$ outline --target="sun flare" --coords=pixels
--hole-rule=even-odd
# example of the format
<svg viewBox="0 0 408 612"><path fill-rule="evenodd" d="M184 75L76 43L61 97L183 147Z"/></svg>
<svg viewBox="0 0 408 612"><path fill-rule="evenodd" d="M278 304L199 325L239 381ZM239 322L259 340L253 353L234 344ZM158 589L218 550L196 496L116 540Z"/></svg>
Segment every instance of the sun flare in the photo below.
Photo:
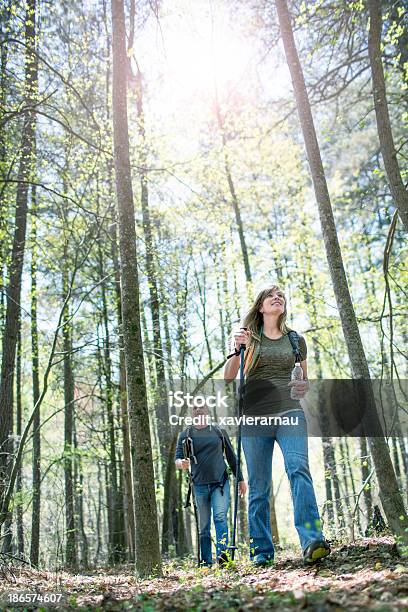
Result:
<svg viewBox="0 0 408 612"><path fill-rule="evenodd" d="M180 21L177 27L168 33L163 43L163 48L168 75L173 81L174 85L178 86L189 92L210 92L216 87L220 89L235 84L243 77L254 55L254 50L250 42L232 28L229 15L225 14L216 16L203 13L195 23Z"/></svg>

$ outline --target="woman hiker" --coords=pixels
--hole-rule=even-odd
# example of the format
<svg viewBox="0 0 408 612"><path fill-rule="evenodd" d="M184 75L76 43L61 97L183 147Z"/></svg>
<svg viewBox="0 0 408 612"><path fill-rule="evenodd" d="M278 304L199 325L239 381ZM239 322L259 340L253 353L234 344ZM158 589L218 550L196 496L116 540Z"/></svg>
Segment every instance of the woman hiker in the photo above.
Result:
<svg viewBox="0 0 408 612"><path fill-rule="evenodd" d="M234 335L236 353L242 343L245 347L245 389L244 416L289 416L278 424L272 419L270 425L243 425L242 441L248 472L249 494L249 508L248 512L250 543L250 557L256 565L267 566L273 562L274 555L270 519L270 500L273 449L276 441L281 449L291 489L295 524L301 544L305 564L311 564L328 555L330 550L321 530L320 521L311 474L309 469L306 419L298 399L291 399L291 387L299 399L305 395L309 386L307 379L307 350L304 338L297 335L300 364L303 374L303 380L291 380L291 374L295 363L294 348L289 336L290 331L285 322L287 317L286 298L278 286L273 286L260 292L244 319L241 327ZM230 383L237 375L239 368L239 355L230 358L225 365L224 378Z"/></svg>
<svg viewBox="0 0 408 612"><path fill-rule="evenodd" d="M224 455L235 477L237 477L237 459L226 431L216 426L207 424L209 412L206 406L193 408L194 424L179 434L175 456L175 463L177 468L187 470L191 468L192 484L194 491L198 512L200 551L201 563L206 566L212 566L211 527L211 513L212 511L216 535L216 549L217 561L220 566L224 566L229 560L228 549L228 525L227 518L230 502L230 491L227 468L224 459ZM247 487L240 469L238 475L239 482L238 486L240 497L246 494ZM188 454L189 458L185 458L183 443L188 445Z"/></svg>

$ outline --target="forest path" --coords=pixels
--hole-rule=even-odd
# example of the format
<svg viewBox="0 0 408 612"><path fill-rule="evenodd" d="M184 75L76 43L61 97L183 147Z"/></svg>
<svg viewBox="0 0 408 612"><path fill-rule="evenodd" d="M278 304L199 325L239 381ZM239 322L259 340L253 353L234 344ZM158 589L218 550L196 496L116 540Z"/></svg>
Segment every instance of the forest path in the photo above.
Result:
<svg viewBox="0 0 408 612"><path fill-rule="evenodd" d="M305 568L298 557L280 555L274 567L256 570L247 562L239 562L234 570L196 569L192 564L184 564L182 570L175 560L164 565L164 576L159 579L139 580L131 575L129 567L121 568L121 572L102 569L95 572L75 575L64 572L40 572L23 568L3 573L0 591L3 595L1 610L25 609L5 607L4 594L12 592L67 593L65 604L57 606L57 610L142 610L146 611L165 610L192 610L197 611L215 610L312 610L319 612L375 610L383 612L408 609L408 558L400 559L391 538L371 538L357 541L354 546L345 545L334 548L331 556L315 567ZM24 608L28 610L49 609L44 606Z"/></svg>

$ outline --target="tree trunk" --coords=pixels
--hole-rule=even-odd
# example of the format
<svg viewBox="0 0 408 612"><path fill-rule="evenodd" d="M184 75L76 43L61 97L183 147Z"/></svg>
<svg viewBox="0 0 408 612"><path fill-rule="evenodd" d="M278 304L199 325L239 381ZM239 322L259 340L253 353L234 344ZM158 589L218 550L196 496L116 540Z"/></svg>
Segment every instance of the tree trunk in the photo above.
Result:
<svg viewBox="0 0 408 612"><path fill-rule="evenodd" d="M125 487L124 509L128 544L128 556L130 561L135 561L135 520L132 481L132 468L130 444L129 421L127 407L126 373L122 326L121 299L120 276L120 267L117 249L117 234L116 230L117 224L115 216L115 222L111 227L111 249L114 271L117 315L119 334L119 397L121 420L122 433L123 467L123 472Z"/></svg>
<svg viewBox="0 0 408 612"><path fill-rule="evenodd" d="M124 501L125 523L127 527L128 545L128 556L130 561L135 561L135 511L133 498L132 479L132 470L130 440L129 423L127 408L126 377L123 349L123 340L119 342L121 354L120 352L119 374L121 422L122 429L123 451L123 461L124 493L125 497Z"/></svg>
<svg viewBox="0 0 408 612"><path fill-rule="evenodd" d="M334 528L334 502L336 509L336 514L338 527L344 527L344 516L341 499L339 482L335 457L335 451L332 438L326 435L328 430L328 419L326 401L321 392L318 393L318 406L319 422L322 438L323 463L325 471L325 482L326 498L329 522ZM304 299L306 304L311 311L311 320L312 326L318 326L319 320L316 303L311 300L310 296L315 293L316 289L313 279L312 266L312 260L310 256L307 257L307 272L303 274ZM323 380L323 372L320 347L314 336L312 340L313 353L316 370L316 376L318 380Z"/></svg>
<svg viewBox="0 0 408 612"><path fill-rule="evenodd" d="M109 473L112 513L112 534L111 563L115 564L123 560L123 546L121 530L120 526L121 522L119 497L118 490L118 481L116 447L116 438L113 402L112 367L111 358L108 314L105 277L101 244L99 241L98 253L99 259L99 267L102 304L102 319L104 332L103 347L104 367L106 400L105 401L107 418L108 438Z"/></svg>
<svg viewBox="0 0 408 612"><path fill-rule="evenodd" d="M222 117L218 99L216 99L215 108L218 126L221 135L222 143L222 148L224 159L224 167L236 221L238 234L240 242L241 250L244 266L246 281L247 282L248 294L251 295L252 276L249 261L249 257L245 237L240 207L232 175L227 146L227 138L226 138L224 121Z"/></svg>
<svg viewBox="0 0 408 612"><path fill-rule="evenodd" d="M139 158L141 190L141 201L145 247L146 268L149 291L149 299L152 322L154 363L156 376L155 405L160 452L163 474L170 470L168 486L164 490L162 536L162 552L166 553L170 544L174 542L178 546L175 536L175 532L180 533L179 525L174 530L172 517L177 513L178 500L177 502L178 493L175 469L173 458L169 456L169 451L171 440L164 361L163 343L161 332L161 317L156 265L154 257L154 243L150 216L148 184L146 172L147 162L145 123L143 104L142 74L138 69L136 84L136 101L140 139ZM181 520L182 516L175 515Z"/></svg>
<svg viewBox="0 0 408 612"><path fill-rule="evenodd" d="M270 519L272 535L272 540L275 545L279 545L279 535L275 505L275 497L273 487L273 482L271 482L270 499Z"/></svg>
<svg viewBox="0 0 408 612"><path fill-rule="evenodd" d="M335 519L334 516L334 504L332 486L332 474L329 463L329 459L327 451L330 447L331 443L331 438L329 437L322 436L323 463L325 472L325 483L326 501L328 521L331 528L333 528ZM320 413L320 406L319 411Z"/></svg>
<svg viewBox="0 0 408 612"><path fill-rule="evenodd" d="M117 234L117 225L116 210L112 206L112 223L109 229L111 241L111 254L114 271L114 276L116 300L116 311L119 334L118 340L119 350L119 395L118 400L120 412L120 419L122 434L123 468L124 489L123 512L123 517L126 533L127 556L129 561L135 561L135 524L132 477L129 425L127 405L126 378L121 309L120 268L117 246L118 241ZM106 95L105 99L106 117L107 122L111 122L110 109L110 94L111 60L110 54L111 46L111 40L109 31L106 1L103 0L103 12L106 37ZM107 168L108 182L110 193L113 189L113 167L112 160L107 159Z"/></svg>
<svg viewBox="0 0 408 612"><path fill-rule="evenodd" d="M393 138L387 100L384 73L381 54L381 39L382 21L381 2L377 0L369 0L368 4L370 19L368 46L373 87L373 94L379 140L389 187L399 214L406 231L408 231L408 192L402 179Z"/></svg>
<svg viewBox="0 0 408 612"><path fill-rule="evenodd" d="M183 480L183 475L181 469L176 476L177 480L178 493L177 500L177 511L179 516L177 522L179 530L178 537L176 540L176 552L177 556L181 557L189 553L189 548L188 537L184 519L183 504L182 488Z"/></svg>
<svg viewBox="0 0 408 612"><path fill-rule="evenodd" d="M132 446L134 500L138 503L135 538L136 548L136 571L142 576L161 572L161 565L150 429L148 412L139 308L139 293L133 196L131 177L127 109L127 65L125 20L123 0L112 0L113 86L113 119L114 155L119 226L119 244L120 248L122 316L127 384L128 409Z"/></svg>
<svg viewBox="0 0 408 612"><path fill-rule="evenodd" d="M35 406L40 396L39 365L38 333L37 316L37 216L36 189L33 184L31 192L32 196L31 201L32 206L31 225L31 336L32 374L33 406ZM30 559L32 565L38 566L39 558L40 528L41 494L41 436L40 432L41 416L41 411L38 407L33 420L33 444L32 467L32 484L33 490L32 511L31 534Z"/></svg>
<svg viewBox="0 0 408 612"><path fill-rule="evenodd" d="M167 362L167 375L170 389L172 389L174 385L173 372L172 347L172 342L170 334L170 329L168 315L167 304L162 309L162 315L163 323L165 338L165 342ZM164 287L159 276L160 292L163 293L164 291Z"/></svg>
<svg viewBox="0 0 408 612"><path fill-rule="evenodd" d="M33 166L33 154L35 150L35 114L27 109L24 115L22 131L20 161L19 163L14 232L7 292L5 328L3 336L0 393L0 506L1 506L10 469L12 446L13 414L13 389L15 361L20 309L21 286L24 257L27 218L28 188ZM36 100L38 77L38 62L35 55L36 17L36 0L27 0L26 7L25 30L25 97L24 106L31 109ZM10 552L8 543L4 552Z"/></svg>
<svg viewBox="0 0 408 612"><path fill-rule="evenodd" d="M316 197L331 279L350 360L353 377L357 379L370 380L369 371L347 282L331 204L307 91L294 39L291 22L286 0L276 0L276 4L285 52L292 79L299 117L304 139ZM391 529L404 542L408 541L408 534L405 529L408 520L385 439L380 435L368 439L378 478L380 499ZM371 426L378 424L376 433L380 434L378 419L375 423L376 410L371 385L364 386L368 399L366 409L371 421Z"/></svg>
<svg viewBox="0 0 408 612"><path fill-rule="evenodd" d="M17 436L20 438L22 431L22 389L21 389L22 363L21 329L19 328L18 332L17 349L16 376L16 426ZM23 506L21 500L16 509L17 515L17 537L18 555L22 558L24 554L24 539L23 516ZM18 495L22 490L22 467L20 462L16 480L16 489Z"/></svg>
<svg viewBox="0 0 408 612"><path fill-rule="evenodd" d="M8 45L5 40L8 36L12 2L9 0L3 4L2 10L0 13L0 38L3 42L0 47L0 120L2 123L8 109L7 102L7 95L9 90L8 83L9 76L7 71L8 55L9 52ZM6 293L5 288L7 275L6 264L8 253L8 241L4 239L0 241L0 336L3 336L5 320L5 301ZM7 132L5 127L0 130L0 167L1 177L3 180L7 176L6 167L6 163L7 151L6 146ZM7 236L7 200L3 196L0 200L0 236Z"/></svg>
<svg viewBox="0 0 408 612"><path fill-rule="evenodd" d="M103 497L103 493L102 489L103 485L102 472L100 462L98 462L98 497L96 515L96 548L94 558L94 565L98 567L100 554L102 546L102 519Z"/></svg>
<svg viewBox="0 0 408 612"><path fill-rule="evenodd" d="M73 466L74 456L73 437L74 415L74 381L71 358L72 349L71 328L71 323L69 319L69 302L65 308L63 319L63 326L62 330L64 355L63 359L64 379L64 466L65 492L66 550L66 565L74 569L77 565L76 538L76 528L74 498L74 483ZM65 242L64 249L63 292L63 298L64 300L69 290L68 279L68 269L67 246Z"/></svg>
<svg viewBox="0 0 408 612"><path fill-rule="evenodd" d="M76 483L75 492L75 499L76 513L78 524L78 542L80 549L80 562L82 567L86 569L88 568L88 541L85 530L83 500L83 473L81 455L77 454L78 459L75 463L75 477L74 482ZM74 435L73 440L75 451L78 447L76 429L76 424L74 421Z"/></svg>

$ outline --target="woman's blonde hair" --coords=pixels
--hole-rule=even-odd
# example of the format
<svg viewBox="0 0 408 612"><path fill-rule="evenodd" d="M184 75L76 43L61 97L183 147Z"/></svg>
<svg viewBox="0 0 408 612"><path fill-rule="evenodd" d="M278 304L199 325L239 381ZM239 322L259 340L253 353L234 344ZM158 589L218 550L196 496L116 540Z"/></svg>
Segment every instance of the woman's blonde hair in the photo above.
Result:
<svg viewBox="0 0 408 612"><path fill-rule="evenodd" d="M246 327L251 333L245 354L245 370L247 374L253 366L254 354L256 349L259 345L261 340L261 328L263 324L263 314L259 311L265 299L273 294L273 292L279 291L282 293L284 300L284 311L279 317L278 322L278 326L281 332L284 334L290 331L286 324L287 314L286 297L281 288L277 285L273 285L259 292L252 306L245 316L242 322L242 327Z"/></svg>

